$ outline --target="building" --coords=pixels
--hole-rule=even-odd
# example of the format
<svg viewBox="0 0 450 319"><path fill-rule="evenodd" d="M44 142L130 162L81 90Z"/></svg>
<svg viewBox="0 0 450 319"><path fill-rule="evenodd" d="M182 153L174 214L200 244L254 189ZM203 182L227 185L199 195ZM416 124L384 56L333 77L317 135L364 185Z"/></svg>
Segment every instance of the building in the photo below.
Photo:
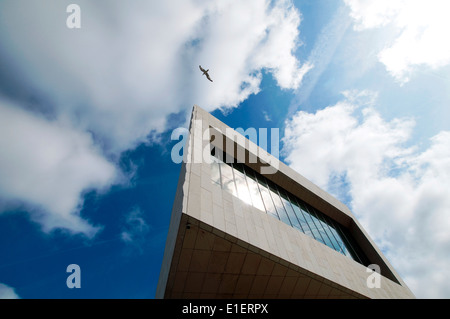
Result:
<svg viewBox="0 0 450 319"><path fill-rule="evenodd" d="M156 298L414 298L413 294L345 205L229 127L199 107L194 106L182 165L156 294Z"/></svg>

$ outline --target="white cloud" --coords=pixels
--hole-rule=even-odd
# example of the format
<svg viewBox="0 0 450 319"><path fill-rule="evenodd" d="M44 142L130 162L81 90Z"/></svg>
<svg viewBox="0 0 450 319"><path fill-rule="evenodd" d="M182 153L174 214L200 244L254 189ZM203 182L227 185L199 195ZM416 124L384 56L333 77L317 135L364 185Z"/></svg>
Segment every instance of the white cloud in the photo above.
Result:
<svg viewBox="0 0 450 319"><path fill-rule="evenodd" d="M85 190L104 187L110 185L118 175L113 164L104 159L88 133L75 130L63 123L55 121L49 121L40 116L27 112L4 100L0 100L0 148L2 152L0 159L0 198L10 204L19 201L31 206L32 218L41 223L45 232L60 227L92 236L98 229L79 217L78 210L82 204L80 193Z"/></svg>
<svg viewBox="0 0 450 319"><path fill-rule="evenodd" d="M272 120L268 113L266 112L268 111L263 110L262 112L265 120L268 122L272 121Z"/></svg>
<svg viewBox="0 0 450 319"><path fill-rule="evenodd" d="M365 0L343 0L350 7L351 11L350 15L356 21L355 29L360 30L385 26L391 22L398 15L405 3L403 0L379 0L375 1Z"/></svg>
<svg viewBox="0 0 450 319"><path fill-rule="evenodd" d="M431 0L427 1L419 0L344 0L351 10L350 16L355 20L355 29L361 31L367 29L391 26L396 29L397 35L392 43L387 43L385 48L378 55L379 59L385 66L389 73L402 83L409 81L414 71L420 66L426 66L432 69L436 69L448 65L450 61L450 44L447 40L447 33L450 28L450 22L448 15L450 4L447 0ZM392 29L387 31L392 34Z"/></svg>
<svg viewBox="0 0 450 319"><path fill-rule="evenodd" d="M433 298L449 298L450 292L446 280L450 275L450 237L448 233L450 226L449 208L450 204L450 132L443 131L432 138L430 146L422 152L418 147L406 147L412 133L415 122L410 119L396 119L386 122L373 108L374 99L366 92L355 95L348 95L346 100L312 114L299 111L287 124L284 141L286 160L293 168L322 187L332 192L345 186L347 193L335 195L346 200L365 228L386 254L391 262L418 297Z"/></svg>
<svg viewBox="0 0 450 319"><path fill-rule="evenodd" d="M20 299L20 297L16 294L15 289L7 285L0 283L0 299Z"/></svg>
<svg viewBox="0 0 450 319"><path fill-rule="evenodd" d="M2 105L0 118L4 121L12 117L16 119L16 124L2 127L2 141L7 147L0 172L8 172L10 178L0 181L1 197L13 200L18 199L41 210L33 215L47 231L61 226L72 231L92 234L94 230L77 213L82 205L81 194L88 188L105 187L113 182L114 167L106 160L149 140L149 134L164 131L168 115L182 111L190 111L193 104L197 104L210 111L220 107L235 107L250 95L258 92L263 70L271 72L281 88L297 88L306 70L293 54L298 45L298 30L301 15L289 1L175 1L151 1L135 0L131 3L122 1L76 1L81 9L81 29L67 29L66 24L66 8L71 1L0 1L0 36L2 43L0 50L0 68L20 78L20 84L8 81L8 93L18 99L13 108ZM198 68L199 64L210 69L213 84L202 77ZM28 138L37 137L32 148L26 148ZM18 123L30 122L30 127L19 130ZM29 102L29 97L38 97L38 102ZM43 113L50 121L39 117L35 114ZM35 113L29 114L31 107ZM7 187L7 181L13 184Z"/></svg>
<svg viewBox="0 0 450 319"><path fill-rule="evenodd" d="M148 232L149 228L143 216L143 212L140 208L136 206L127 213L125 217L126 221L125 224L125 228L122 234L122 239L126 242L131 241L135 235L140 235Z"/></svg>
<svg viewBox="0 0 450 319"><path fill-rule="evenodd" d="M121 151L145 140L150 130L164 130L166 117L171 113L189 109L196 103L209 111L219 107L235 107L250 95L258 92L263 68L269 70L282 88L295 88L299 86L304 70L293 53L298 45L300 14L289 1L280 0L273 3L269 1L187 1L154 2L135 0L133 5L120 1L78 1L81 10L82 29L65 28L65 1L55 3L46 1L27 3L25 8L19 1L1 3L0 14L5 27L0 33L9 54L17 58L17 71L23 75L25 81L53 99L56 116L66 116L79 125L98 134L113 151ZM199 63L209 68L213 83L202 77L198 67Z"/></svg>
<svg viewBox="0 0 450 319"><path fill-rule="evenodd" d="M128 244L132 244L139 249L141 249L141 247L146 241L146 237L149 232L151 228L147 223L144 217L144 212L138 206L134 206L125 216L125 222L120 236L121 236L122 241Z"/></svg>
<svg viewBox="0 0 450 319"><path fill-rule="evenodd" d="M210 69L214 84L210 84L203 78L195 77L194 97L198 100L197 104L208 110L212 110L219 107L231 107L236 106L250 95L258 93L261 80L261 71L264 69L272 73L281 88L296 88L300 85L303 75L307 72L307 68L299 62L293 54L299 43L298 37L301 18L299 13L290 1L277 1L272 4L268 1L215 1L206 7L202 23L198 25L199 30L194 33L200 44L193 49L192 58L196 73L198 63L203 64Z"/></svg>
<svg viewBox="0 0 450 319"><path fill-rule="evenodd" d="M304 82L299 88L296 93L296 97L291 104L290 111L295 111L297 106L302 104L307 101L321 76L327 69L348 28L351 24L348 18L347 11L345 6L340 6L335 12L327 24L323 26L308 57L307 61L302 67L304 70Z"/></svg>

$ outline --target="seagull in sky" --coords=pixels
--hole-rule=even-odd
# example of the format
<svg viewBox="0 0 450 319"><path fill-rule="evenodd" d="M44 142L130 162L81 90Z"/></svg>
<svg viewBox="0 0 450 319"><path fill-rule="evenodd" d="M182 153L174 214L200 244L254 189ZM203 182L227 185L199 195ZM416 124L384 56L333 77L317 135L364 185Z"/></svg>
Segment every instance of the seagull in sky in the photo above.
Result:
<svg viewBox="0 0 450 319"><path fill-rule="evenodd" d="M212 82L214 81L210 78L210 77L208 73L209 69L207 70L203 69L200 64L199 66L200 70L204 73L201 75L206 75L207 79Z"/></svg>

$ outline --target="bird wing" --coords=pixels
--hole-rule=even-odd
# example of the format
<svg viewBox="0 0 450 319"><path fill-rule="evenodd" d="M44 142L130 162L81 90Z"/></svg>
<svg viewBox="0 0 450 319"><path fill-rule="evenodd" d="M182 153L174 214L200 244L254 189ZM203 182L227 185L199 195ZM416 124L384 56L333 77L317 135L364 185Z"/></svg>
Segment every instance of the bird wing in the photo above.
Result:
<svg viewBox="0 0 450 319"><path fill-rule="evenodd" d="M199 67L202 72L206 72L205 71L201 66L200 64Z"/></svg>
<svg viewBox="0 0 450 319"><path fill-rule="evenodd" d="M206 73L206 76L209 81L213 82L213 81L210 77L208 73Z"/></svg>

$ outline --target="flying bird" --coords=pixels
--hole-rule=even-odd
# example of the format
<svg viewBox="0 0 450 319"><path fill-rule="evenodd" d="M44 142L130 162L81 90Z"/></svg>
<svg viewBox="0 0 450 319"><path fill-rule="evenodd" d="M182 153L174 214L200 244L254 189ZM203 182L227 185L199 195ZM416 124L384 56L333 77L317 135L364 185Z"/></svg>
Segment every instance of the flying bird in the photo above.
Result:
<svg viewBox="0 0 450 319"><path fill-rule="evenodd" d="M208 73L209 69L207 70L203 69L200 64L199 66L200 70L204 73L201 75L206 75L207 79L212 82L214 81L210 78L210 77Z"/></svg>

